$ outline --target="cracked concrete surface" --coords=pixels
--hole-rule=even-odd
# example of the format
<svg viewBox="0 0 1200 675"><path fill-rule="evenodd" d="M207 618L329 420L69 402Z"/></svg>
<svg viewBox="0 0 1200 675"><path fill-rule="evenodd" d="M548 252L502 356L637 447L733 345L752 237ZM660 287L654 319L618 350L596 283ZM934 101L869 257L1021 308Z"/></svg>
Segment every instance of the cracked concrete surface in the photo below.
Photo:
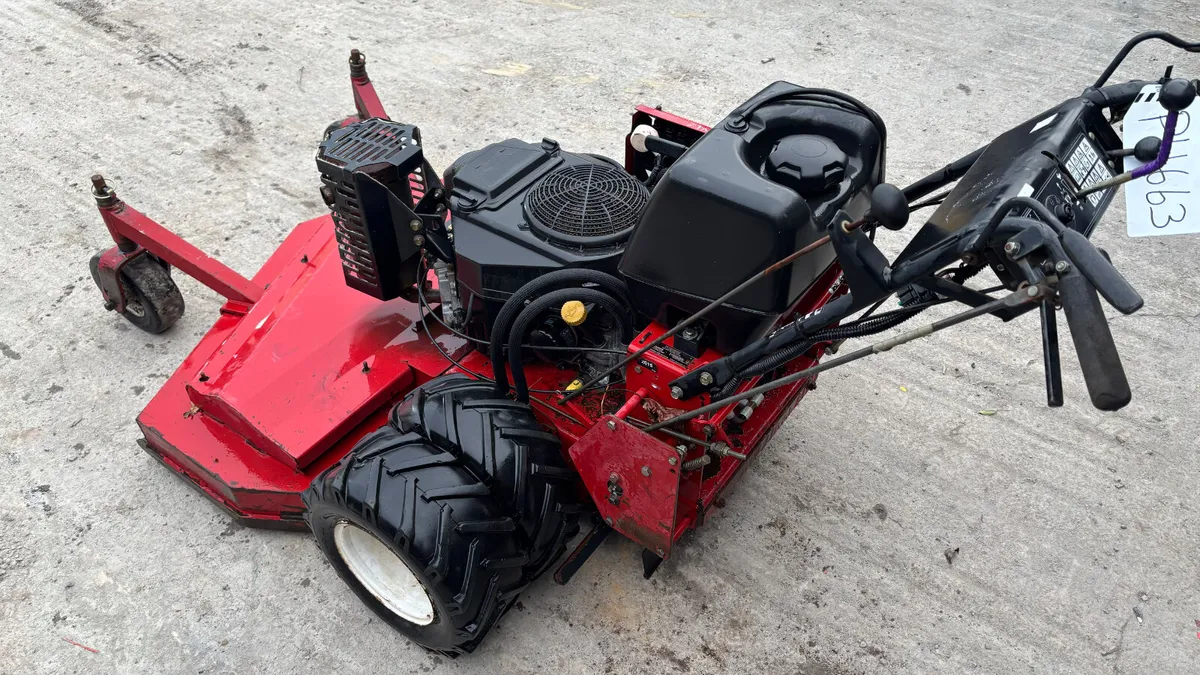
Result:
<svg viewBox="0 0 1200 675"><path fill-rule="evenodd" d="M1184 0L819 2L778 0L644 3L590 0L337 2L271 0L179 3L162 0L9 0L0 6L0 173L7 213L0 254L0 673L203 673L284 672L568 673L1196 672L1200 662L1196 434L1200 353L1200 236L1127 240L1118 204L1095 235L1146 298L1145 311L1112 323L1136 393L1132 406L1112 415L1092 410L1065 342L1067 405L1044 408L1036 323L972 324L828 374L727 496L725 508L646 583L635 546L611 540L566 589L538 582L475 656L452 661L427 655L374 620L341 584L306 536L241 529L139 449L133 417L216 317L218 298L188 279L180 282L189 307L179 326L163 336L145 336L102 309L86 270L87 257L107 239L87 191L87 176L102 170L124 198L245 274L252 273L294 223L320 213L313 142L327 123L351 110L344 55L352 45L365 50L382 99L394 116L421 125L434 166L497 139L555 137L569 149L618 155L632 105L648 102L709 123L776 78L842 89L873 105L889 123L889 178L903 185L1085 87L1129 35L1155 27L1200 39L1200 13ZM1200 75L1200 59L1154 46L1139 50L1117 76L1155 77L1171 61L1190 76ZM888 235L886 245L895 252L905 237Z"/></svg>

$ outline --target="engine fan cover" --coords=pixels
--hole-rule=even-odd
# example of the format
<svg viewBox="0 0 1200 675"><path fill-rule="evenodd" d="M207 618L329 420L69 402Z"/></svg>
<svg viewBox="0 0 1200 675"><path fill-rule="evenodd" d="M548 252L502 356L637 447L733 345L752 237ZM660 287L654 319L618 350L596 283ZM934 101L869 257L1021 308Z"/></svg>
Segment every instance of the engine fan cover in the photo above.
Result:
<svg viewBox="0 0 1200 675"><path fill-rule="evenodd" d="M531 228L547 239L570 246L591 247L606 246L628 239L649 199L649 193L645 186L628 173L611 165L587 163L563 166L545 175L525 197L524 207Z"/></svg>

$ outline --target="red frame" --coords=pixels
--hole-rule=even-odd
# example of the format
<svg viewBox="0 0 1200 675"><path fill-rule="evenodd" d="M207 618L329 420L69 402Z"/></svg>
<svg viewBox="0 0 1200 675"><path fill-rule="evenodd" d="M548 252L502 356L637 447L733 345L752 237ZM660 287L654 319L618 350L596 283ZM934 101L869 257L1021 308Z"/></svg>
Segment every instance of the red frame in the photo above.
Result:
<svg viewBox="0 0 1200 675"><path fill-rule="evenodd" d="M119 200L99 176L93 190L103 219L117 245L101 256L101 287L107 304L121 310L120 267L138 255L152 254L228 298L217 321L138 417L145 449L247 525L303 529L301 493L316 475L343 457L362 436L385 423L387 411L411 389L451 370L489 378L491 371L487 357L431 320L427 323L436 347L421 328L421 307L400 298L384 303L345 286L330 215L298 224L252 279L244 278ZM684 465L706 455L706 449L661 432L650 435L640 431L654 410L691 409L708 402L704 397L678 402L669 397L669 382L688 371L653 351L628 365L622 387L635 393L623 400L597 391L560 405L556 394L533 393L534 414L561 437L566 455L603 518L618 531L664 559L685 531L702 524L709 509L747 461L726 456L704 469L685 471ZM748 420L734 427L725 423L734 405L707 417L690 420L680 431L707 444L722 443L749 458L766 443L813 382L799 382L769 393ZM780 320L780 324L813 311L843 292L840 269L834 263ZM356 51L351 55L352 87L359 119L387 116L365 71L365 58ZM644 105L635 111L632 124L648 123L696 139L709 128ZM563 390L575 376L548 364L530 364L526 370L530 389ZM627 347L631 352L668 329L652 322ZM824 347L789 364L792 372L815 364ZM693 370L721 356L709 349L688 366ZM627 169L639 161L627 140ZM443 356L442 349L461 363L456 367Z"/></svg>

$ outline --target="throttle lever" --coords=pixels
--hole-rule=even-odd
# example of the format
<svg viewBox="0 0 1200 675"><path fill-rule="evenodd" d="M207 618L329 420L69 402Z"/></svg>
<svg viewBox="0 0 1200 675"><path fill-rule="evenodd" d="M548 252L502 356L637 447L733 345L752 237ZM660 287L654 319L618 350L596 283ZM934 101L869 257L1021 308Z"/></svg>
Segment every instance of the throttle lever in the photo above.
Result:
<svg viewBox="0 0 1200 675"><path fill-rule="evenodd" d="M1144 300L1136 290L1098 249L1080 232L1068 228L1058 233L1064 251L1074 265L1109 304L1119 311L1126 315L1134 313L1143 306Z"/></svg>

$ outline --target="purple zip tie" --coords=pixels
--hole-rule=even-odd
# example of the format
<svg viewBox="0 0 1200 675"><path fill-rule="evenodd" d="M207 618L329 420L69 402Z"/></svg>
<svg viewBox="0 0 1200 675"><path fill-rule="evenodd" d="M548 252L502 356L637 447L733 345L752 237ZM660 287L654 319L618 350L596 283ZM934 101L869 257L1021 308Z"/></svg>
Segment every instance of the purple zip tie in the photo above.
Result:
<svg viewBox="0 0 1200 675"><path fill-rule="evenodd" d="M1169 158L1178 117L1178 113L1174 111L1169 111L1164 125L1165 129L1158 156L1151 162L1135 169L1131 173L1131 179L1140 178L1156 171L1163 167Z"/></svg>

